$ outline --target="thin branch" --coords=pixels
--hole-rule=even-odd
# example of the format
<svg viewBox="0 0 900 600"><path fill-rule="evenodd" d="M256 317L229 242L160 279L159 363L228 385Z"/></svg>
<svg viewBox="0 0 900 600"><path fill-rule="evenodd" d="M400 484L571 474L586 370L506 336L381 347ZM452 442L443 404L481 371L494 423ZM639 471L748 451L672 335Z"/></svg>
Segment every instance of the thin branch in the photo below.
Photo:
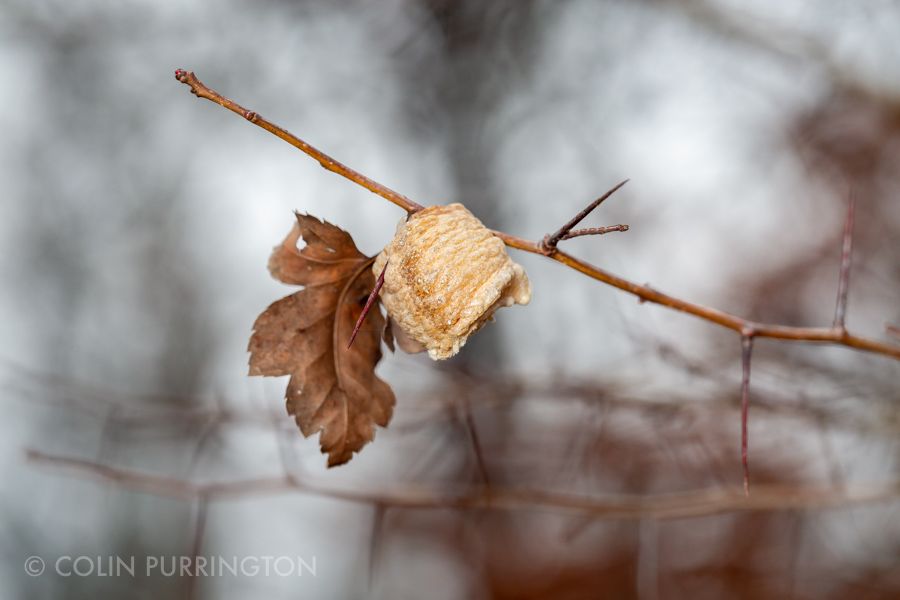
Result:
<svg viewBox="0 0 900 600"><path fill-rule="evenodd" d="M900 346L852 334L845 330L836 328L795 327L782 325L757 323L714 308L686 301L660 292L647 285L636 284L552 247L548 252L548 246L556 236L560 237L569 231L593 208L624 184L622 182L588 207L558 231L537 243L500 231L492 232L509 247L545 256L589 277L637 296L642 302L650 302L693 315L710 322L740 333L751 329L756 337L817 343L831 343L886 356L900 360ZM203 85L193 74L179 69L176 73L178 80L190 86L193 93L216 103L244 117L315 158L326 168L339 174L411 212L421 210L420 205L348 168L277 126L272 124Z"/></svg>
<svg viewBox="0 0 900 600"><path fill-rule="evenodd" d="M553 234L547 235L541 243L545 253L549 253L554 251L558 243L579 223L603 202L629 181L627 178L609 190L590 204L577 214Z"/></svg>
<svg viewBox="0 0 900 600"><path fill-rule="evenodd" d="M379 293L384 283L385 274L388 263L386 260L384 267L378 277L374 287L367 300L355 325L349 340L347 347L349 349L358 333Z"/></svg>
<svg viewBox="0 0 900 600"><path fill-rule="evenodd" d="M742 353L742 372L741 395L741 457L743 473L743 487L745 496L749 496L748 426L749 392L749 388L751 369L752 346L753 340L752 333L749 332L742 335L741 341Z"/></svg>
<svg viewBox="0 0 900 600"><path fill-rule="evenodd" d="M252 123L266 130L317 160L322 167L346 178L393 203L410 213L420 211L423 207L405 196L376 182L327 155L284 129L270 122L255 112L250 111L206 86L197 79L193 72L177 69L174 74L178 81L190 86L192 93L199 97L213 102L243 117Z"/></svg>
<svg viewBox="0 0 900 600"><path fill-rule="evenodd" d="M848 206L846 219L843 234L843 238L839 281L833 326L834 328L842 331L846 331L845 322L849 285L849 278L852 254L855 205L856 201L855 195L851 190Z"/></svg>
<svg viewBox="0 0 900 600"><path fill-rule="evenodd" d="M831 343L882 355L900 360L900 347L832 328L798 327L754 322L717 309L683 300L659 291L647 285L636 284L557 249L547 257L561 263L589 277L634 295L644 302L650 302L693 315L707 321L737 332L752 330L757 337L816 343ZM539 244L504 232L492 232L509 247L537 254L545 255Z"/></svg>
<svg viewBox="0 0 900 600"><path fill-rule="evenodd" d="M560 239L560 241L583 236L596 235L601 235L613 232L627 232L630 226L623 224L618 225L580 229L571 231L563 235Z"/></svg>
<svg viewBox="0 0 900 600"><path fill-rule="evenodd" d="M891 324L887 324L885 327L887 332L891 335L900 339L900 327Z"/></svg>
<svg viewBox="0 0 900 600"><path fill-rule="evenodd" d="M424 509L460 509L548 511L618 520L663 519L685 519L741 511L771 511L823 509L889 501L900 497L900 480L837 490L828 486L758 485L752 497L746 497L741 490L716 488L664 494L580 496L528 489L468 488L459 493L421 486L386 492L366 492L316 487L279 477L212 483L200 483L117 468L85 460L28 450L27 457L31 463L64 470L74 476L96 479L153 495L192 501L203 495L210 501L247 498L274 494L297 493L315 495L343 501L395 508Z"/></svg>
<svg viewBox="0 0 900 600"><path fill-rule="evenodd" d="M197 562L202 553L206 527L208 510L208 498L203 494L198 494L195 503L192 527L193 531L190 554L193 565L187 584L188 588L187 598L192 599L196 597L197 585Z"/></svg>
<svg viewBox="0 0 900 600"><path fill-rule="evenodd" d="M471 404L468 394L464 393L462 399L464 423L467 430L475 457L477 466L482 483L486 487L490 487L490 481L480 441L471 409Z"/></svg>
<svg viewBox="0 0 900 600"><path fill-rule="evenodd" d="M193 407L203 398L189 395L181 396L177 407L142 410L115 401L116 390L89 386L88 400L82 404L73 403L76 397L69 393L56 398L51 391L36 393L31 400L81 411L92 403L106 403L105 411L93 411L86 414L102 423L108 420L112 429L120 427L129 428L180 427L186 425L201 428L205 425L259 428L278 434L282 466L294 465L285 471L300 472L291 448L283 443L296 438L296 428L292 422L286 422L281 413L269 411L267 407L240 410L223 407L198 410ZM488 386L492 391L489 398L482 399L479 404L484 407L499 407L522 400L516 396L524 390L534 396L552 394L560 401L575 401L606 409L616 408L644 413L672 409L670 400L653 400L643 396L633 397L615 384L599 384L591 380L536 380L526 376L514 375L485 379L473 378L463 383L468 388L483 390ZM755 410L795 419L816 419L821 423L854 431L861 434L886 435L900 434L900 424L882 420L873 422L848 416L844 411L830 412L820 406L783 404L758 398L755 402ZM445 411L437 411L402 423L393 423L391 428L394 433L409 433L442 423L448 423L460 419L458 414ZM64 379L37 371L14 368L17 382L30 382L35 385L65 386L68 377ZM716 398L701 408L692 404L679 404L678 410L686 414L699 410L731 412L733 406ZM436 396L429 394L422 399L422 406L435 410ZM80 391L84 383L72 378L67 387ZM95 457L100 463L107 453L97 453ZM471 392L466 388L452 396ZM718 375L708 374L717 381Z"/></svg>

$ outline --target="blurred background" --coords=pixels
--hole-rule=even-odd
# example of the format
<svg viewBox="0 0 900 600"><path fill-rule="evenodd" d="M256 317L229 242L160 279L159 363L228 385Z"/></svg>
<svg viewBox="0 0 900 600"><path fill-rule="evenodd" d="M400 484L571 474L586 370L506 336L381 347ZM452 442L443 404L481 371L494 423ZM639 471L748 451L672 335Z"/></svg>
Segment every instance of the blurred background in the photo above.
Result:
<svg viewBox="0 0 900 600"><path fill-rule="evenodd" d="M752 319L801 326L831 325L849 191L858 198L847 326L857 333L890 340L886 324L900 325L900 4L886 0L858 3L690 1L386 0L212 2L6 0L0 4L0 74L4 103L0 149L0 381L5 417L0 425L0 596L7 598L845 598L900 597L900 362L847 349L757 340L751 387L750 457L753 486L783 485L784 505L753 511L707 508L694 516L665 516L644 508L668 493L740 489L740 340L734 333L632 298L540 257L513 252L535 287L531 305L504 310L452 360L435 364L423 355L387 354L378 370L398 394L393 422L348 465L327 471L316 439L303 439L283 409L284 380L248 379L246 346L254 318L270 303L295 290L268 277L267 256L291 227L294 209L327 219L350 232L363 252L375 255L391 236L402 211L331 173L267 133L209 102L196 100L172 75L179 67L371 177L426 205L462 201L490 227L538 240L619 180L632 179L584 225L630 224L630 232L566 241L564 249L636 282ZM143 557L192 555L316 557L316 575L299 577L28 576L21 567L27 556ZM402 506L420 491L449 498L486 488L513 494L520 488L617 501L631 508L628 517L535 507ZM104 468L193 482L250 481L232 498L175 497L102 479ZM253 481L287 474L325 494L253 490ZM81 475L25 459L25 448L84 462ZM791 488L822 485L827 509L796 504ZM847 500L873 485L895 491L870 504Z"/></svg>

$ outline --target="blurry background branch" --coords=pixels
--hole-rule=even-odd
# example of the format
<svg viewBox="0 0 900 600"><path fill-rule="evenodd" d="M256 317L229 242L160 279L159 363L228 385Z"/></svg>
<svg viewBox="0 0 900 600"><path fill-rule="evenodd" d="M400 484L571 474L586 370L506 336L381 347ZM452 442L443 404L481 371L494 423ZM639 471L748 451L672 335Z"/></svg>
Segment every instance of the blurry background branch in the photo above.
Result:
<svg viewBox="0 0 900 600"><path fill-rule="evenodd" d="M27 459L37 465L61 470L74 476L91 477L145 493L187 500L224 500L293 492L393 508L426 509L548 510L603 519L680 519L706 516L735 511L806 510L880 502L898 497L900 493L900 481L838 489L828 486L790 485L759 485L750 498L738 490L708 489L668 494L657 494L581 497L542 491L496 487L474 488L470 486L456 493L445 487L439 489L408 485L383 492L329 489L309 485L289 474L281 477L202 483L112 467L97 462L46 453L31 449L26 451Z"/></svg>

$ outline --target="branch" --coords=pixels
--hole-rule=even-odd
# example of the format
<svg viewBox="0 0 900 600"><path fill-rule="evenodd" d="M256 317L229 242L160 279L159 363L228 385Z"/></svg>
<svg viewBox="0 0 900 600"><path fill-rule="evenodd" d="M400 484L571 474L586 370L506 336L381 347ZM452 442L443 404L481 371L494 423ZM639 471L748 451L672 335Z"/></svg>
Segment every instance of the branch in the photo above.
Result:
<svg viewBox="0 0 900 600"><path fill-rule="evenodd" d="M746 497L741 490L715 488L668 494L580 496L528 489L476 488L459 493L420 486L392 492L366 492L316 487L285 477L204 483L153 475L114 467L85 460L27 450L28 462L65 471L76 477L92 478L128 489L163 497L194 501L200 497L212 501L291 493L309 494L343 501L393 508L426 509L459 509L552 511L614 520L673 519L693 518L738 511L767 511L823 509L888 501L900 496L900 481L838 489L822 486L759 485L755 487L753 497Z"/></svg>
<svg viewBox="0 0 900 600"><path fill-rule="evenodd" d="M549 253L555 250L559 241L575 236L571 234L571 230L577 225L604 201L608 198L628 182L627 178L609 190L586 207L554 233L545 237L542 242L542 247L545 253ZM585 232L580 235L587 235Z"/></svg>
<svg viewBox="0 0 900 600"><path fill-rule="evenodd" d="M257 113L246 109L202 84L193 73L177 69L174 74L177 80L189 86L194 94L200 98L209 100L241 116L304 152L319 162L322 167L348 179L395 204L410 213L424 208L405 196L376 182L325 154L284 129L268 121Z"/></svg>
<svg viewBox="0 0 900 600"><path fill-rule="evenodd" d="M623 224L618 225L580 229L571 231L563 235L559 240L565 240L583 236L596 235L602 235L613 232L627 232L630 226Z"/></svg>
<svg viewBox="0 0 900 600"><path fill-rule="evenodd" d="M743 473L743 486L745 495L749 496L749 474L748 451L748 420L749 398L749 388L751 368L752 345L753 341L752 336L746 335L741 337L742 355L742 373L741 396L741 454Z"/></svg>
<svg viewBox="0 0 900 600"><path fill-rule="evenodd" d="M470 398L468 393L462 393L461 399L463 414L463 419L472 447L476 460L476 464L481 482L485 487L490 487L490 480L480 440L477 431L471 408Z"/></svg>
<svg viewBox="0 0 900 600"><path fill-rule="evenodd" d="M602 201L621 186L622 182L577 215L558 231L538 243L499 231L492 232L509 247L545 256L594 279L637 296L641 301L650 302L690 314L743 335L815 343L831 343L878 354L900 360L900 346L852 334L841 327L798 327L754 322L717 309L690 302L662 293L646 285L636 284L559 250L551 243L556 236L562 237ZM422 206L352 170L284 130L205 86L190 72L179 69L175 72L177 80L188 85L194 94L214 102L240 115L313 157L325 168L339 174L381 196L411 213L421 210Z"/></svg>
<svg viewBox="0 0 900 600"><path fill-rule="evenodd" d="M855 206L855 195L851 190L843 235L841 262L837 297L833 325L834 329L846 330L845 321L849 287L849 278L852 254L852 248Z"/></svg>
<svg viewBox="0 0 900 600"><path fill-rule="evenodd" d="M796 327L774 324L759 323L713 308L683 300L656 290L648 286L634 283L561 251L557 250L548 257L569 267L589 277L634 295L644 302L650 302L693 315L707 321L739 333L750 331L754 337L770 338L815 343L831 343L886 356L900 360L900 347L830 327ZM493 231L509 247L537 254L543 254L540 244L502 232Z"/></svg>
<svg viewBox="0 0 900 600"><path fill-rule="evenodd" d="M208 512L208 504L209 500L206 495L200 494L195 498L195 503L192 527L193 531L190 553L192 564L191 574L187 579L187 598L190 600L196 597L198 578L196 575L198 558L202 556L203 545L206 527Z"/></svg>

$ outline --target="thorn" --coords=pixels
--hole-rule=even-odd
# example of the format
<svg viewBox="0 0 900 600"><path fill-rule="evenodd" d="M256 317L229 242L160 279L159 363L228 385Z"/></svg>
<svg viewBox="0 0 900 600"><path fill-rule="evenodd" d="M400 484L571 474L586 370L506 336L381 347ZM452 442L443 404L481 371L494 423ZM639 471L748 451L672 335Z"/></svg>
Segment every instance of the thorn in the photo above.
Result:
<svg viewBox="0 0 900 600"><path fill-rule="evenodd" d="M603 202L628 182L630 179L625 179L616 185L586 207L576 215L556 232L551 235L545 236L541 243L541 247L546 255L555 251L557 243L579 223Z"/></svg>
<svg viewBox="0 0 900 600"><path fill-rule="evenodd" d="M385 265L377 279L374 287L368 298L360 315L355 325L347 346L347 350L350 348L374 302L378 295L382 286L383 286L385 274L388 262L386 260Z"/></svg>
<svg viewBox="0 0 900 600"><path fill-rule="evenodd" d="M646 303L648 300L644 297L639 295L640 296L637 296L639 306L640 305ZM649 282L645 282L643 286L641 286L645 288L648 290L654 291Z"/></svg>

